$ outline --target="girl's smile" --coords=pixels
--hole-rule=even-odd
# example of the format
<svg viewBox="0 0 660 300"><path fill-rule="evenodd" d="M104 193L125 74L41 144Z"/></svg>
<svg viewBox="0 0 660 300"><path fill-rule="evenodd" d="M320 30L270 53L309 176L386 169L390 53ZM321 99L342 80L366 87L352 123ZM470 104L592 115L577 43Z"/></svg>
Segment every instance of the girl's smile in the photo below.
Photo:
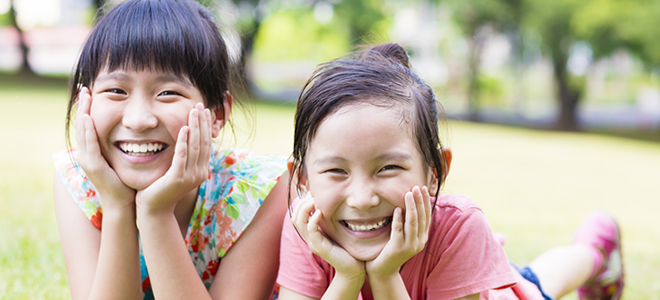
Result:
<svg viewBox="0 0 660 300"><path fill-rule="evenodd" d="M389 109L368 104L350 104L327 116L319 125L311 142L305 161L305 184L314 200L314 206L324 214L319 224L324 233L358 260L369 261L377 257L390 239L392 217L396 207L405 207L404 196L415 186L428 186L432 191L437 182L412 137L411 125L404 122L398 109Z"/></svg>
<svg viewBox="0 0 660 300"><path fill-rule="evenodd" d="M132 71L119 69L111 72L102 71L94 82L91 89L92 101L90 114L94 122L102 154L124 183L130 187L138 190L143 189L165 174L171 165L177 137L180 129L188 123L188 114L198 101L204 103L204 99L200 91L187 80L179 77L150 70Z"/></svg>

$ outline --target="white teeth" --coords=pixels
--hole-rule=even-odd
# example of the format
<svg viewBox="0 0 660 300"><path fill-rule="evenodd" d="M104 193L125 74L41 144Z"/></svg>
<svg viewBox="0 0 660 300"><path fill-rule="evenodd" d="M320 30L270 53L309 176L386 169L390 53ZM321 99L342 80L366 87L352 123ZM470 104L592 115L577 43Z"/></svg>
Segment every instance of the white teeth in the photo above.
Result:
<svg viewBox="0 0 660 300"><path fill-rule="evenodd" d="M371 224L363 225L365 224L360 225L356 225L352 224L347 221L344 221L344 223L350 230L355 231L369 231L381 228L385 226L388 222L389 218L387 218L375 224Z"/></svg>
<svg viewBox="0 0 660 300"><path fill-rule="evenodd" d="M162 150L164 146L162 143L154 143L142 144L126 143L123 142L119 144L119 148L124 152L134 154L141 155L149 153L150 154L154 154L151 152L158 152Z"/></svg>

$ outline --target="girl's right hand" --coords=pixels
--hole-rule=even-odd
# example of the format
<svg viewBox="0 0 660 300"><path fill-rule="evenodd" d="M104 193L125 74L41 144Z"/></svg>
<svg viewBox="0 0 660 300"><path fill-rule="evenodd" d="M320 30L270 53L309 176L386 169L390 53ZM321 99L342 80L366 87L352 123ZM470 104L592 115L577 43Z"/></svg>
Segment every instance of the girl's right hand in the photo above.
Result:
<svg viewBox="0 0 660 300"><path fill-rule="evenodd" d="M336 269L337 274L347 279L354 278L363 282L366 275L365 263L356 259L340 246L333 242L319 231L319 222L322 218L322 212L314 207L312 195L308 193L304 198L298 200L293 212L292 217L293 224L304 239L312 252L322 258ZM309 216L314 209L313 215Z"/></svg>
<svg viewBox="0 0 660 300"><path fill-rule="evenodd" d="M114 207L123 207L126 205L134 205L136 191L125 185L119 178L115 171L111 168L101 152L97 135L93 121L90 115L92 97L88 88L84 87L79 92L75 126L77 145L77 155L76 160L97 190L101 199L104 209L111 209Z"/></svg>

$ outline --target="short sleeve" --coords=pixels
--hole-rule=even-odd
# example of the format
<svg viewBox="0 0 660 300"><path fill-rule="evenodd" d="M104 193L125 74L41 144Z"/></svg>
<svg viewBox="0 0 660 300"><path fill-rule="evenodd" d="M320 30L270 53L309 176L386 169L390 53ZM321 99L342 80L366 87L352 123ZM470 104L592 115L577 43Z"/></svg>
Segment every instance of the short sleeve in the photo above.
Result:
<svg viewBox="0 0 660 300"><path fill-rule="evenodd" d="M76 155L76 150L66 150L52 155L56 171L63 183L66 189L72 197L75 202L89 219L96 228L101 228L102 220L102 209L101 202L96 189L84 172L75 159Z"/></svg>
<svg viewBox="0 0 660 300"><path fill-rule="evenodd" d="M434 237L429 240L429 247L437 252L433 253L437 260L431 271L427 280L427 299L454 299L492 289L507 287L515 284L516 280L503 249L493 236L492 231L482 211L475 203L470 205L435 207L440 210L440 214L434 214L435 221Z"/></svg>
<svg viewBox="0 0 660 300"><path fill-rule="evenodd" d="M311 252L306 243L298 234L293 225L289 215L287 214L284 219L281 241L280 260L280 267L277 282L281 286L285 287L300 294L315 298L321 298L330 284L330 280L334 277L334 269L326 262Z"/></svg>
<svg viewBox="0 0 660 300"><path fill-rule="evenodd" d="M246 150L227 149L215 151L211 159L209 177L200 187L197 204L193 216L192 228L190 237L191 252L206 251L217 251L216 256L222 258L251 222L263 202L286 169L286 158L278 155L255 155Z"/></svg>

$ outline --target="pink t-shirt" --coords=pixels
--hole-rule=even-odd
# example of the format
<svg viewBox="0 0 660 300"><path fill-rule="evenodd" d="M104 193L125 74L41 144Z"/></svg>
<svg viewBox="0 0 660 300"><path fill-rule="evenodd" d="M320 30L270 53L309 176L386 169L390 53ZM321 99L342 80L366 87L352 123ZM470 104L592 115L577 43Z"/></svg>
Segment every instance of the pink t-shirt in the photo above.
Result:
<svg viewBox="0 0 660 300"><path fill-rule="evenodd" d="M522 278L512 268L500 244L494 239L492 231L481 209L466 196L452 195L443 195L437 200L429 233L429 239L424 250L407 261L400 272L411 299L454 299L481 292L481 299L519 299L510 287ZM289 218L285 218L282 236L280 259L280 269L277 281L280 285L298 293L315 298L321 298L334 276L334 268L321 258L311 252L305 242L297 233ZM366 280L359 299L373 299L369 285ZM539 299L528 295L527 299ZM497 291L487 291L499 288Z"/></svg>

